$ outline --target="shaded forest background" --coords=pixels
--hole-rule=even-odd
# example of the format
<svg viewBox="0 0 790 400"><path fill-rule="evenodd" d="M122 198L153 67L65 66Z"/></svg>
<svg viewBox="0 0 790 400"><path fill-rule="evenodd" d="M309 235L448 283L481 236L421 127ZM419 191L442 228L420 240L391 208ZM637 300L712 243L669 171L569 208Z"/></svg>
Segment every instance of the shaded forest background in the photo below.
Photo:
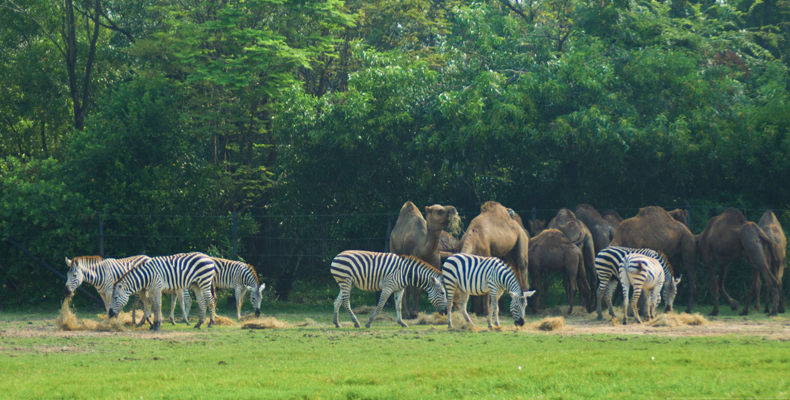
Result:
<svg viewBox="0 0 790 400"><path fill-rule="evenodd" d="M0 0L0 236L0 305L39 304L62 295L62 280L22 254L10 239L64 271L63 256L97 254L100 220L107 256L156 255L195 250L230 257L234 250L284 293L293 279L326 280L327 261L345 247L383 251L387 227L407 199L421 206L437 203L455 205L470 221L484 201L496 200L523 214L536 207L546 219L555 209L587 202L600 209L618 208L626 218L644 205L692 206L692 232L701 232L707 219L729 206L741 207L756 221L765 207L774 209L786 227L790 221L790 96L790 2L775 0L670 1L548 0L542 1L372 0L230 0L226 1L176 0Z"/></svg>

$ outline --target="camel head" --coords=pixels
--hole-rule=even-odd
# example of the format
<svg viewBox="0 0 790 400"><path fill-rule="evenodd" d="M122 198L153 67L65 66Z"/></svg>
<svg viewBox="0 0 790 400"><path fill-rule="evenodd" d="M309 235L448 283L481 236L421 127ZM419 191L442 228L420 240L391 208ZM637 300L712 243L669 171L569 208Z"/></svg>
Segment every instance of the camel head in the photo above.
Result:
<svg viewBox="0 0 790 400"><path fill-rule="evenodd" d="M444 206L436 204L432 206L426 206L425 210L427 226L429 230L434 229L445 230L454 235L458 235L460 232L460 218L455 207L451 206Z"/></svg>
<svg viewBox="0 0 790 400"><path fill-rule="evenodd" d="M546 221L544 220L535 219L530 221L530 228L532 232L531 232L533 237L537 236L544 230L545 230L546 225Z"/></svg>
<svg viewBox="0 0 790 400"><path fill-rule="evenodd" d="M515 326L523 326L525 322L524 323L524 318L525 312L527 305L527 299L536 293L534 289L530 291L518 292L510 292L511 298L511 303L510 310L513 317L515 321Z"/></svg>
<svg viewBox="0 0 790 400"><path fill-rule="evenodd" d="M428 290L428 294L429 300L435 307L440 314L445 315L447 314L447 304L446 293L443 281L443 278L439 277L439 278L432 277L429 283L430 286Z"/></svg>
<svg viewBox="0 0 790 400"><path fill-rule="evenodd" d="M664 296L666 304L665 312L669 312L673 310L673 305L677 292L677 288L682 278L682 275L676 279L670 275L669 280L664 287Z"/></svg>
<svg viewBox="0 0 790 400"><path fill-rule="evenodd" d="M260 304L262 300L263 292L265 288L265 282L258 287L252 286L247 287L250 292L250 301L255 310L255 316L258 317L260 316Z"/></svg>

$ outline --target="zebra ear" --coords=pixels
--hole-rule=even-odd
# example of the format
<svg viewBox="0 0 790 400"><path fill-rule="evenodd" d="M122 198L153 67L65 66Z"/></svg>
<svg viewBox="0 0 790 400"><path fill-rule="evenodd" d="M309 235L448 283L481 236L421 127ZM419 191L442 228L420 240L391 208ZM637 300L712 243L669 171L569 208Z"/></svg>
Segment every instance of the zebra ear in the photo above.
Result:
<svg viewBox="0 0 790 400"><path fill-rule="evenodd" d="M71 260L67 257L65 257L65 261L68 266L71 267L72 265L72 260Z"/></svg>
<svg viewBox="0 0 790 400"><path fill-rule="evenodd" d="M532 291L525 291L524 293L525 297L530 297L534 295L536 291L534 290L530 290Z"/></svg>
<svg viewBox="0 0 790 400"><path fill-rule="evenodd" d="M431 277L432 281L435 285L440 285L442 284L441 280L435 277Z"/></svg>
<svg viewBox="0 0 790 400"><path fill-rule="evenodd" d="M259 287L258 289L259 293L262 293L264 290L266 286L265 283L262 283Z"/></svg>
<svg viewBox="0 0 790 400"><path fill-rule="evenodd" d="M681 282L682 276L681 274L678 278L673 278L674 282L675 280L675 285L677 285Z"/></svg>

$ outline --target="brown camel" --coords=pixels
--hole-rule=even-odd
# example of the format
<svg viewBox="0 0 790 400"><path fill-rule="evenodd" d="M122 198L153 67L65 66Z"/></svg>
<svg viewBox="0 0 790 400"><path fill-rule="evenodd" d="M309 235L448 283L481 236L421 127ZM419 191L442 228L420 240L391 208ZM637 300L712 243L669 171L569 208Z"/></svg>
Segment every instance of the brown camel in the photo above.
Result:
<svg viewBox="0 0 790 400"><path fill-rule="evenodd" d="M546 221L544 220L536 219L530 221L530 230L533 237L539 235L542 231L546 229Z"/></svg>
<svg viewBox="0 0 790 400"><path fill-rule="evenodd" d="M601 250L609 245L615 234L617 227L608 221L593 207L587 204L581 204L576 207L575 212L576 217L583 222L592 234L594 249L595 255Z"/></svg>
<svg viewBox="0 0 790 400"><path fill-rule="evenodd" d="M662 252L668 257L672 265L679 265L681 260L689 279L689 294L686 312L691 312L691 306L696 299L696 272L694 263L696 247L695 237L685 225L673 219L666 210L660 207L653 206L641 208L636 216L626 219L620 224L610 245L637 248L648 248Z"/></svg>
<svg viewBox="0 0 790 400"><path fill-rule="evenodd" d="M398 219L391 233L390 240L390 252L400 255L409 255L414 256L441 270L441 260L439 251L442 232L446 228L451 230L456 228L460 222L457 211L453 206L434 205L425 208L427 221L422 215L417 207L412 202L408 201L401 208ZM416 318L419 300L421 292L419 288L409 286L404 291L403 311L407 318Z"/></svg>
<svg viewBox="0 0 790 400"><path fill-rule="evenodd" d="M718 315L719 290L723 293L726 300L734 311L739 307L739 303L730 297L723 285L726 274L731 263L745 257L754 269L761 273L772 293L774 308L770 315L776 315L778 306L778 299L777 295L778 283L769 269L773 258L773 242L758 225L747 220L740 210L733 208L727 208L723 213L710 219L702 233L696 237L699 250L702 254L707 268L714 299L714 307L711 315ZM714 261L719 265L721 270L717 282ZM748 302L742 311L741 315L748 314ZM769 249L770 255L767 257L763 246ZM757 272L752 272L754 277Z"/></svg>
<svg viewBox="0 0 790 400"><path fill-rule="evenodd" d="M774 251L776 256L771 265L771 271L779 283L779 300L778 313L785 313L785 299L783 293L782 283L784 270L786 265L786 249L787 241L781 225L774 214L771 210L767 210L757 224L773 242ZM761 283L759 275L753 269L752 274L752 282L757 284L754 285L756 299L755 308L760 310L760 293ZM747 302L747 306L752 301L751 294L752 292L750 287L749 296ZM769 312L768 302L766 302L765 313Z"/></svg>
<svg viewBox="0 0 790 400"><path fill-rule="evenodd" d="M624 219L620 216L618 212L614 210L607 210L602 213L602 217L612 225L616 229L622 223Z"/></svg>
<svg viewBox="0 0 790 400"><path fill-rule="evenodd" d="M672 217L674 219L677 221L682 223L688 227L689 227L688 215L688 211L680 208L669 211L669 213Z"/></svg>
<svg viewBox="0 0 790 400"><path fill-rule="evenodd" d="M542 299L544 290L541 282L543 273L557 271L564 272L563 282L569 306L568 315L572 313L576 293L581 287L581 303L586 307L588 312L592 311L590 299L590 288L588 284L581 250L567 239L561 231L554 229L546 229L539 236L529 239L529 273L532 278L533 286L539 291L535 301L534 311L539 312L542 306Z"/></svg>
<svg viewBox="0 0 790 400"><path fill-rule="evenodd" d="M561 208L556 215L549 223L547 228L552 229L557 229L561 231L571 243L579 247L582 253L585 270L594 270L595 248L591 232L581 220L579 220L573 212L566 208ZM588 284L592 287L597 287L597 277L593 272L592 281Z"/></svg>
<svg viewBox="0 0 790 400"><path fill-rule="evenodd" d="M486 257L498 257L504 260L515 272L523 291L527 291L529 287L529 281L527 276L529 235L525 229L513 218L505 207L495 201L488 201L481 206L481 213L471 221L462 238L461 252ZM482 296L473 298L473 306L475 313L481 315L487 312L489 296Z"/></svg>

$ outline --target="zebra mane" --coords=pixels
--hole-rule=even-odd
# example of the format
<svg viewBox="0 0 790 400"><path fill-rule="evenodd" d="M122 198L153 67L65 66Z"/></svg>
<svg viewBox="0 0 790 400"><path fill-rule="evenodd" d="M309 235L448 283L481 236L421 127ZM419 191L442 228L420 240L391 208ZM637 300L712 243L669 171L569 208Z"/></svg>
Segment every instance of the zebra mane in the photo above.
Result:
<svg viewBox="0 0 790 400"><path fill-rule="evenodd" d="M400 255L400 257L406 260L407 260L415 262L415 265L432 270L433 271L440 275L442 275L442 273L439 269L419 258L412 255Z"/></svg>
<svg viewBox="0 0 790 400"><path fill-rule="evenodd" d="M662 251L658 250L654 250L659 256L659 261L664 265L668 268L667 269L671 276L674 276L674 271L672 266L669 262L667 257L666 256Z"/></svg>
<svg viewBox="0 0 790 400"><path fill-rule="evenodd" d="M96 255L92 256L83 256L73 257L72 262L80 261L84 261L88 262L93 261L100 261L104 260L104 257Z"/></svg>

